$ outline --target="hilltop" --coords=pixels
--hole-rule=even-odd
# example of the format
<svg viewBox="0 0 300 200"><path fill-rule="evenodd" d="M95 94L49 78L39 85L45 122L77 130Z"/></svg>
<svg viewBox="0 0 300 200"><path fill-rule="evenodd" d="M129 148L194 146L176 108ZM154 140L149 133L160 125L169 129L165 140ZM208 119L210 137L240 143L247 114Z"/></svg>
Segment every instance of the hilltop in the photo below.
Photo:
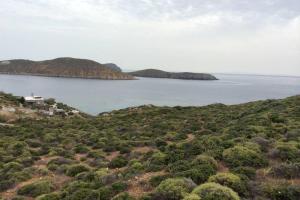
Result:
<svg viewBox="0 0 300 200"><path fill-rule="evenodd" d="M162 78L179 79L194 80L217 80L217 78L210 74L202 73L181 72L176 73L163 71L162 70L152 69L144 69L146 70L142 70L131 72L128 73L128 74L139 77L140 77Z"/></svg>
<svg viewBox="0 0 300 200"><path fill-rule="evenodd" d="M131 80L135 78L132 76L121 72L116 69L112 68L111 64L105 65L96 62L91 60L83 59L69 58L58 58L51 60L40 61L24 60L20 59L12 60L0 61L0 73L11 74L29 75L48 76L61 77L84 78L97 79L120 80Z"/></svg>
<svg viewBox="0 0 300 200"><path fill-rule="evenodd" d="M135 199L148 200L238 200L245 199L298 200L300 195L300 95L280 100L268 100L228 106L221 104L217 104L201 107L158 107L150 105L130 108L101 114L97 116L81 115L25 117L28 111L15 113L18 118L12 121L0 114L0 192L3 199L74 200L131 200ZM0 109L9 107L18 109L21 103L19 99L11 95L0 93ZM31 110L24 104L23 109Z"/></svg>
<svg viewBox="0 0 300 200"><path fill-rule="evenodd" d="M117 65L113 63L104 63L106 64L102 64L109 68L113 70L118 72L122 72L121 66L120 68L118 65Z"/></svg>

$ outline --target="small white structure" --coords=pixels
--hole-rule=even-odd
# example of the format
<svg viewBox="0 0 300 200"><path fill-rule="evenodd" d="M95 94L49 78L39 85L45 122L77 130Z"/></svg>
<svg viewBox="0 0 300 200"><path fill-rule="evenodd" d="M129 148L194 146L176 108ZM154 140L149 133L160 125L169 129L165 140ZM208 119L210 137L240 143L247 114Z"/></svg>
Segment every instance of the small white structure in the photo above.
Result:
<svg viewBox="0 0 300 200"><path fill-rule="evenodd" d="M26 103L33 104L38 104L40 105L44 104L44 98L40 96L36 96L32 94L31 96L28 96L24 98Z"/></svg>
<svg viewBox="0 0 300 200"><path fill-rule="evenodd" d="M77 110L72 110L71 112L74 114L78 114L81 113Z"/></svg>

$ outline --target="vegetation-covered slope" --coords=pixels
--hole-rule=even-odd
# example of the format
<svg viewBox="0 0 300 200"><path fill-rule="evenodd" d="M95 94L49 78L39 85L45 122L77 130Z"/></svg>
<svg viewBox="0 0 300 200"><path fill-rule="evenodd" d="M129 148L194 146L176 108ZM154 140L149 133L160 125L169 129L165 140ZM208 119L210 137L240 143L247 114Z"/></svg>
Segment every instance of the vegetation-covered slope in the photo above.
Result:
<svg viewBox="0 0 300 200"><path fill-rule="evenodd" d="M299 200L300 193L300 95L281 100L269 100L231 106L219 104L202 107L166 107L144 106L116 111L93 117L89 116L49 117L40 119L24 118L9 122L2 120L6 125L0 125L0 186L2 199L30 199L35 198L40 200L71 199L84 199L88 200L99 199L150 199L154 200L177 199L227 200L250 199ZM17 105L13 96L1 94L0 105L5 104Z"/></svg>
<svg viewBox="0 0 300 200"><path fill-rule="evenodd" d="M70 58L55 58L57 59L42 61L18 60L0 61L0 73L12 74L31 75L49 76L62 77L85 78L102 79L112 79L110 80L118 79L134 79L132 76L113 69L112 68L111 64L105 65L96 62L91 60Z"/></svg>
<svg viewBox="0 0 300 200"><path fill-rule="evenodd" d="M176 73L163 71L162 70L152 69L144 69L146 70L141 70L133 72L128 73L128 74L139 77L140 77L162 78L179 79L192 80L216 80L218 79L214 76L210 74L202 73L181 72Z"/></svg>

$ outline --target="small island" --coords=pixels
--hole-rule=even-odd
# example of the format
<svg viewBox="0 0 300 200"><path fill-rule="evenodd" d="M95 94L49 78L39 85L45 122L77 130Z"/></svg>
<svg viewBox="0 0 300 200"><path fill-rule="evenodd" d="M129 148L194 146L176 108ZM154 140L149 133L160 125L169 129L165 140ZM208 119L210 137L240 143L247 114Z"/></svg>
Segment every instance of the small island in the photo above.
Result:
<svg viewBox="0 0 300 200"><path fill-rule="evenodd" d="M204 73L200 73L182 72L176 72L178 73L172 72L168 72L160 70L154 69L144 69L146 70L141 70L127 73L130 75L140 77L159 78L179 79L190 80L218 80L216 77L210 74Z"/></svg>
<svg viewBox="0 0 300 200"><path fill-rule="evenodd" d="M0 74L26 75L44 76L53 77L78 78L96 79L113 80L134 80L135 78L128 74L122 72L116 65L111 63L105 64L101 64L92 60L72 58L68 57L58 58L50 60L41 61L37 61L18 59L12 60L0 61Z"/></svg>

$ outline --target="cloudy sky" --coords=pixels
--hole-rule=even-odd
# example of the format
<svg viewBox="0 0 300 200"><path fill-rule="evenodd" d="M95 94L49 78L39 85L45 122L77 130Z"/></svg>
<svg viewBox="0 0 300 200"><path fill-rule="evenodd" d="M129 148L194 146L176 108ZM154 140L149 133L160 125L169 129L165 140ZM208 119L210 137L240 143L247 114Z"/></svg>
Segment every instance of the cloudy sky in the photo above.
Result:
<svg viewBox="0 0 300 200"><path fill-rule="evenodd" d="M36 60L49 59L57 57L75 57L93 59L102 63L107 62L114 62L126 69L161 68L165 70L178 71L267 74L300 75L300 0L295 0L0 0L0 60L23 58Z"/></svg>

